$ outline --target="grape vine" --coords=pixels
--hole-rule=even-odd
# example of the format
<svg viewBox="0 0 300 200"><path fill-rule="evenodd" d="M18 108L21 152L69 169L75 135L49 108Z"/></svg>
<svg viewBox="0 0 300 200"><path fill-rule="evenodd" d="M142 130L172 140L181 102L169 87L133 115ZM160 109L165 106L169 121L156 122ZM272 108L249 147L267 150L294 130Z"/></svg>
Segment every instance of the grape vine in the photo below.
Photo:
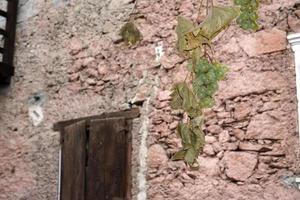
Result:
<svg viewBox="0 0 300 200"><path fill-rule="evenodd" d="M258 17L258 11L259 1L257 0L234 0L235 5L236 5L240 6L241 13L237 20L237 22L240 26L242 28L248 30L246 29L250 29L257 30L259 27L257 23Z"/></svg>
<svg viewBox="0 0 300 200"><path fill-rule="evenodd" d="M258 0L234 0L235 6L214 6L211 0L211 6L208 6L210 0L207 0L207 16L199 25L190 20L181 16L177 18L178 23L176 30L178 40L177 45L178 51L189 60L187 67L190 73L188 78L183 82L177 83L173 86L170 105L173 110L183 110L187 118L186 122L179 123L177 130L178 134L181 139L182 147L172 158L174 160L184 160L190 167L194 168L198 167L197 159L198 155L202 152L205 141L202 129L204 117L203 114L203 109L212 107L214 104L214 95L218 88L218 82L224 78L228 69L227 67L213 58L212 41L218 34L229 26L233 20L237 19L237 23L244 29L249 29L258 30L257 18Z"/></svg>

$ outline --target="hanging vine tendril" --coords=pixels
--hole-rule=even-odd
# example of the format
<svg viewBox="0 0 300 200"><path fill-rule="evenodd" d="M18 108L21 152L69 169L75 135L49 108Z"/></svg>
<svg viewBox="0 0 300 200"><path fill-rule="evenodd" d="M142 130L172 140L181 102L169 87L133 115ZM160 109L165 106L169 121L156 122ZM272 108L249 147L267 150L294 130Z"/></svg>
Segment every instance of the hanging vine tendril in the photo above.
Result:
<svg viewBox="0 0 300 200"><path fill-rule="evenodd" d="M203 109L212 107L214 104L214 95L218 88L218 82L224 78L228 68L213 57L213 50L211 42L218 34L229 26L232 21L236 19L241 28L246 29L252 29L256 30L258 26L256 21L257 17L258 0L234 0L235 6L214 6L212 1L207 0L206 7L207 13L206 17L200 24L196 24L190 20L181 16L177 18L178 24L176 30L178 40L177 45L178 51L189 60L187 67L190 73L191 80L186 80L174 85L172 91L172 99L170 103L171 108L175 110L183 110L188 117L188 121L179 123L177 130L178 134L181 139L182 147L172 158L174 160L184 160L190 167L194 168L198 167L197 159L198 155L202 152L205 141L202 129L204 116L203 115ZM202 6L202 0L200 6Z"/></svg>

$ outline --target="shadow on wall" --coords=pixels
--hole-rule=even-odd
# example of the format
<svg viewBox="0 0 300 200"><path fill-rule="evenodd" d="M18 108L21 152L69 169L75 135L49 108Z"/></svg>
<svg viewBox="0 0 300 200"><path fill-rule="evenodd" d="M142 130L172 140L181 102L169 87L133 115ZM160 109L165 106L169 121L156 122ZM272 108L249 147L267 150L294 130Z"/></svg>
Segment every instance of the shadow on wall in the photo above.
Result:
<svg viewBox="0 0 300 200"><path fill-rule="evenodd" d="M0 85L0 97L3 96L7 96L10 90L11 86L9 85Z"/></svg>

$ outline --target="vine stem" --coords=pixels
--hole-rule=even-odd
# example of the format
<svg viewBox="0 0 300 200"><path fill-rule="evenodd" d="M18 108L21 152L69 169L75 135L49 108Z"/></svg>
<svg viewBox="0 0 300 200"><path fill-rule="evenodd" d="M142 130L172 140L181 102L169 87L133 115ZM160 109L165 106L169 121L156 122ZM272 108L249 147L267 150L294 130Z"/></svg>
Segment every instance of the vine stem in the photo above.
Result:
<svg viewBox="0 0 300 200"><path fill-rule="evenodd" d="M138 0L135 0L134 3L134 4L129 14L130 19L132 19L132 14L133 16L134 12L136 9L137 4Z"/></svg>
<svg viewBox="0 0 300 200"><path fill-rule="evenodd" d="M206 15L208 15L209 8L211 4L211 7L215 6L214 5L213 0L207 0L206 9ZM209 4L210 2L210 5Z"/></svg>
<svg viewBox="0 0 300 200"><path fill-rule="evenodd" d="M211 56L210 58L212 62L214 59L215 61L214 56L215 58L214 54L215 52L213 46L210 44L205 45L208 46L210 50L212 55ZM207 55L209 55L208 52Z"/></svg>
<svg viewBox="0 0 300 200"><path fill-rule="evenodd" d="M206 3L206 17L208 15L209 7L209 0L207 0Z"/></svg>

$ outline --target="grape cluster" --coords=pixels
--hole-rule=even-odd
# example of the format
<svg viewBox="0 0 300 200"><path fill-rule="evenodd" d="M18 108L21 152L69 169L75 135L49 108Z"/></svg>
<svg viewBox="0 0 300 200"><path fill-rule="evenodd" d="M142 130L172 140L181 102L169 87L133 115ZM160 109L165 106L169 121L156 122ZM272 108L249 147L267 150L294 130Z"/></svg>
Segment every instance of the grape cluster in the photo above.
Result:
<svg viewBox="0 0 300 200"><path fill-rule="evenodd" d="M224 78L227 71L227 67L226 67L220 63L216 62L210 62L205 58L200 58L195 64L194 62L194 66L193 70L196 77L194 81L193 82L193 90L196 96L199 98L201 107L204 108L212 107L214 104L214 100L213 96L217 90L218 88L218 81L222 80Z"/></svg>
<svg viewBox="0 0 300 200"><path fill-rule="evenodd" d="M258 17L258 13L257 15L259 5L259 1L257 0L234 0L235 4L240 6L241 13L237 20L237 22L240 26L242 28L246 30L250 29L257 30L259 27L257 23Z"/></svg>

